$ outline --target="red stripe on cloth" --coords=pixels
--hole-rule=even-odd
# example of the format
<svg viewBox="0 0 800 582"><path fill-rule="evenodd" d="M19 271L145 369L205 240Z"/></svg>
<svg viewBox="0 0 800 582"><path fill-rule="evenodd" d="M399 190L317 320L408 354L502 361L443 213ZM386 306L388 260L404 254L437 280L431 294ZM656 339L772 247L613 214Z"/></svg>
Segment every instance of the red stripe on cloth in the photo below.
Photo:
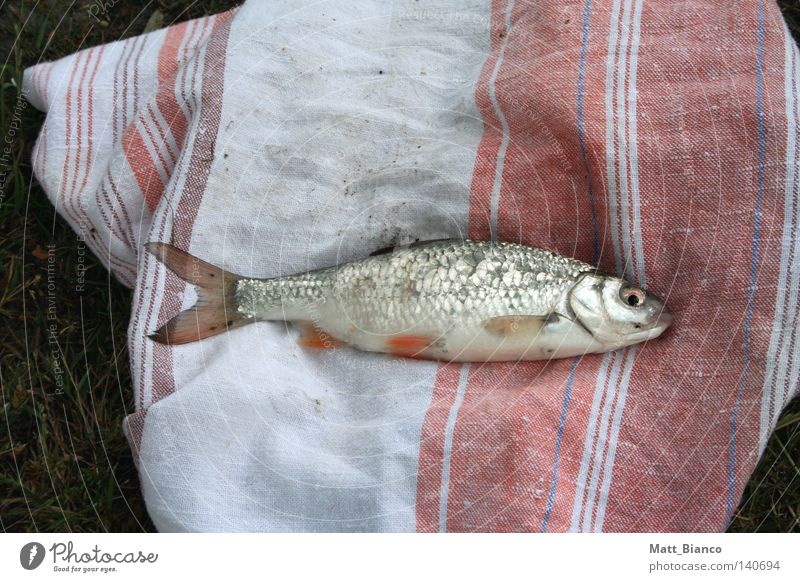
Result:
<svg viewBox="0 0 800 582"><path fill-rule="evenodd" d="M81 163L82 155L84 147L83 124L84 89L83 85L89 68L92 57L97 48L93 47L87 51L87 57L82 70L78 84L77 95L75 103L77 111L75 118L76 128L76 137L75 160L72 175L72 179L71 184L67 192L67 200L73 211L79 218L75 221L79 224L84 224L80 218L83 213L80 209L77 200L79 193L77 188L78 182L78 177L88 164L88 158L85 164Z"/></svg>
<svg viewBox="0 0 800 582"><path fill-rule="evenodd" d="M87 183L93 161L94 143L94 83L105 46L101 45L99 49L98 57L90 77L87 90L88 96L87 127L87 166L81 184L78 189L79 193L83 191ZM130 244L130 235L125 232L125 228L120 219L102 184L95 190L95 200L101 216L107 229L118 238ZM112 114L113 122L113 142L116 146L117 132L117 87L119 64L119 60L115 68L113 86L114 84L114 109ZM135 281L135 266L122 262L126 270L131 272L124 275L125 279L132 283L131 276ZM109 217L103 209L103 203L99 198L103 195L113 216ZM107 248L103 248L104 253L111 255ZM124 206L124 200L120 199L118 203Z"/></svg>
<svg viewBox="0 0 800 582"><path fill-rule="evenodd" d="M174 88L173 78L177 72L179 64L178 57L179 48L188 28L189 21L177 24L167 29L166 36L159 52L158 61L158 81L159 87L168 85Z"/></svg>
<svg viewBox="0 0 800 582"><path fill-rule="evenodd" d="M190 247L193 227L205 190L211 167L209 160L213 159L221 114L224 86L225 60L232 12L215 17L203 63L202 79L200 91L201 119L200 125L207 130L195 135L187 173L192 178L185 181L172 226L173 242L179 247L185 249ZM186 283L172 274L168 274L164 292L165 298L162 302L158 320L160 325L179 312L181 307L179 297L186 287ZM152 402L156 402L174 392L175 388L172 366L172 351L159 355L169 357L162 367L154 362Z"/></svg>
<svg viewBox="0 0 800 582"><path fill-rule="evenodd" d="M121 135L127 127L122 124L126 116L125 111L127 87L123 86L122 91L122 104L119 103L120 93L120 70L127 76L127 65L136 43L137 39L124 41L122 52L116 64L113 79L112 143L115 148L121 143ZM112 170L110 166L105 177L109 184L113 201L104 186L99 187L95 195L97 206L101 207L103 203L100 199L101 194L114 215L114 219L123 239L130 245L131 249L136 249L135 239L132 225L127 208L126 200L120 193L115 184ZM115 203L119 207L122 220L114 209Z"/></svg>
<svg viewBox="0 0 800 582"><path fill-rule="evenodd" d="M169 154L164 138L164 134L160 130L158 123L153 116L150 104L139 114L138 121L143 138L149 143L155 152L156 157L158 161L158 165L168 177L171 175L174 165L172 159L168 158ZM154 134L151 127L156 126L156 133ZM154 163L154 168L157 168Z"/></svg>
<svg viewBox="0 0 800 582"><path fill-rule="evenodd" d="M83 177L77 191L79 196L86 186L93 162L94 144L94 126L93 122L94 112L94 81L96 77L105 47L101 45L98 50L98 54L91 74L89 78L87 89L87 99L88 103L87 108L87 158Z"/></svg>
<svg viewBox="0 0 800 582"><path fill-rule="evenodd" d="M95 255L107 260L111 269L127 282L134 280L136 271L134 266L119 258L110 254L102 239L92 226L93 222L86 213L80 201L81 194L79 176L89 172L90 159L88 153L82 164L83 143L87 143L88 151L94 138L90 134L89 109L87 105L86 139L84 139L83 109L84 99L84 85L93 55L97 53L96 68L105 47L96 47L76 55L66 95L66 108L65 131L66 152L59 191L59 198L63 205L63 212L85 236L85 242ZM78 84L74 112L73 109L73 86L79 66L83 67ZM85 90L91 94L92 88L92 76ZM70 146L73 139L73 125L75 136L75 147ZM85 61L80 65L83 55L87 56ZM74 159L71 155L74 149Z"/></svg>
<svg viewBox="0 0 800 582"><path fill-rule="evenodd" d="M112 144L115 149L121 142L120 133L120 118L124 117L124 87L123 91L123 104L119 104L120 93L119 88L119 79L122 68L127 66L127 55L136 39L124 41L122 52L115 66L113 81ZM132 225L128 213L125 200L118 191L113 181L112 170L110 166L105 178L109 183L114 198L125 220L124 224L117 218L117 222L120 230L124 235L124 239L135 250L135 246ZM101 206L100 195L104 195L111 209L114 205L105 189L102 185L96 192L96 202L99 208ZM126 129L123 125L122 130Z"/></svg>
<svg viewBox="0 0 800 582"><path fill-rule="evenodd" d="M230 21L235 9L213 17L212 35L206 49L203 74L203 97L214 97L208 103L204 100L200 114L203 119L203 124L213 136L210 142L197 136L187 171L192 174L198 163L207 164L202 156L210 152L200 152L204 148L213 147L219 125L224 87L224 67L230 29ZM172 351L169 347L152 343L144 333L131 336L142 343L139 349L146 354L148 341L152 344L153 356L150 403L145 407L143 386L139 386L141 411L145 414L149 405L175 392L175 379L173 369ZM177 208L178 212L186 211L188 218L179 224L173 223L173 240L183 248L188 248L194 222L209 174L200 171L201 181L187 180ZM157 325L162 324L180 310L178 295L186 285L168 273L164 291L164 297L157 318ZM144 423L134 423L131 432L132 449L139 451ZM164 231L167 221L163 221L158 240L163 240L168 237ZM146 326L151 320L152 304L144 320ZM140 376L142 383L146 372L142 361ZM175 75L175 81L185 79L185 75ZM204 28L212 18L208 18L203 21ZM150 258L145 256L145 267ZM188 209L186 204L196 204Z"/></svg>
<svg viewBox="0 0 800 582"><path fill-rule="evenodd" d="M417 532L439 532L439 519L442 470L442 460L444 456L444 436L447 420L455 400L461 373L461 365L452 364L440 366L437 372L432 400L424 418L419 457L419 467L417 480L416 507Z"/></svg>
<svg viewBox="0 0 800 582"><path fill-rule="evenodd" d="M74 58L65 97L65 157L62 168L62 175L59 187L58 199L66 216L77 224L81 224L73 214L66 201L68 189L69 172L71 159L72 149L71 145L73 129L72 111L73 105L73 85L79 63L86 52L79 52Z"/></svg>
<svg viewBox="0 0 800 582"><path fill-rule="evenodd" d="M593 258L592 204L589 198L583 159L578 140L577 123L578 68L582 27L583 2L573 2L573 9L567 9L563 2L548 1L537 4L535 9L524 3L515 4L514 25L505 54L505 61L496 80L496 96L509 122L510 138L504 168L499 210L498 231L500 240L517 242L549 249L590 262ZM591 53L589 62L600 64L605 54Z"/></svg>
<svg viewBox="0 0 800 582"><path fill-rule="evenodd" d="M104 186L102 185L97 188L95 200L98 209L110 233L122 241L126 242L129 246L133 246L130 240L128 233L123 230L120 217L115 208L112 200Z"/></svg>
<svg viewBox="0 0 800 582"><path fill-rule="evenodd" d="M158 111L165 120L180 151L184 141L187 129L187 120L180 108L175 95L175 77L178 72L179 65L178 54L180 46L189 28L188 22L175 25L168 30L164 43L159 52L158 67L159 90L156 95L155 102ZM168 150L173 162L177 160L177 152L173 152L167 145Z"/></svg>
<svg viewBox="0 0 800 582"><path fill-rule="evenodd" d="M534 514L544 514L549 486L549 477L563 393L547 389L540 391L539 386L548 385L549 376L560 378L569 371L570 361L555 362L543 375L545 364L541 362L528 362L517 364L483 364L470 375L467 391L456 422L453 438L447 516L447 531L530 531L538 528ZM533 433L538 433L535 439L530 438Z"/></svg>
<svg viewBox="0 0 800 582"><path fill-rule="evenodd" d="M140 355L140 360L138 370L138 407L144 411L150 404L150 395L145 392L146 385L145 380L148 374L145 363L148 350L156 348L148 341L147 334L156 327L157 322L153 321L154 305L155 299L151 291L152 283L146 279L152 271L153 259L149 254L145 253L141 265L141 271L144 279L138 286L138 293L134 305L132 317L133 323L129 337L131 343L130 348L131 352L137 351ZM185 82L185 72L188 67L183 66L175 76L168 80L173 84L160 90L176 92L184 89L179 84ZM158 240L163 240L164 234L164 221L162 216L162 224L161 229L158 233ZM188 21L187 29L192 29L197 26L197 21ZM138 349L134 342L140 342ZM134 439L142 436L134 434ZM151 238L156 235L148 234Z"/></svg>
<svg viewBox="0 0 800 582"><path fill-rule="evenodd" d="M105 45L99 47L97 57L92 72L89 77L87 88L87 121L86 138L87 146L86 161L82 179L76 193L76 199L80 199L88 181L94 161L94 83L105 48ZM104 237L95 235L95 230L91 229L89 235L94 247L100 250L103 256L109 257L110 266L117 265L118 269L112 270L127 283L132 286L136 277L136 270L135 266L119 258L112 253ZM124 238L119 231L119 223L115 210L111 206L111 210L114 215L114 220L111 220L103 210L102 205L97 205L101 217L108 231L124 241ZM85 211L83 203L78 205L87 224L91 222ZM102 186L96 190L103 190Z"/></svg>
<svg viewBox="0 0 800 582"><path fill-rule="evenodd" d="M156 162L152 157L145 143L146 136L142 135L137 125L133 124L124 133L122 143L124 154L131 168L148 209L152 213L161 197L165 185L156 167Z"/></svg>
<svg viewBox="0 0 800 582"><path fill-rule="evenodd" d="M192 179L186 181L179 205L179 210L183 204L186 212L177 212L173 226L176 244L187 249L191 241L193 227L211 170L211 164L209 160L213 160L221 113L224 88L225 60L230 27L230 22L233 12L230 11L219 15L214 20L205 56L200 96L203 118L208 124L200 123L207 130L196 135L188 172Z"/></svg>
<svg viewBox="0 0 800 582"><path fill-rule="evenodd" d="M214 17L211 33L205 53L201 93L202 108L199 113L202 119L201 124L207 131L195 135L187 173L193 178L186 181L177 206L175 220L172 224L172 239L177 246L186 249L190 246L192 231L209 175L210 168L207 160L212 157L220 121L224 88L225 61L232 17L236 10L231 10ZM175 382L171 347L153 343L152 387L151 404L175 392ZM157 318L159 325L173 316L181 309L178 295L185 287L185 283L168 273L164 291L164 297ZM131 432L132 446L139 451L144 423L135 423ZM166 234L162 229L159 240L165 240ZM148 348L144 343L139 349L143 352ZM152 342L144 335L142 342Z"/></svg>
<svg viewBox="0 0 800 582"><path fill-rule="evenodd" d="M34 91L42 101L44 90L43 85L44 65L40 64L33 70L31 81ZM32 163L34 174L42 181L43 176L41 163L42 155L42 150L44 149L43 132L42 132L36 147Z"/></svg>
<svg viewBox="0 0 800 582"><path fill-rule="evenodd" d="M491 51L480 73L476 88L476 101L484 121L484 133L478 147L471 188L468 227L469 237L475 239L488 239L490 235L491 198L498 156L503 136L501 121L492 104L490 94L490 81L498 61L505 36L505 13L508 0L493 0L491 9L490 30ZM432 403L426 414L421 433L420 457L417 482L416 514L418 531L440 531L441 493L443 487L449 487L449 483L442 483L443 467L445 460L445 434L447 422L456 397L460 374L460 366L441 365L434 386ZM448 493L447 507L443 509L446 517L450 502ZM454 442L450 454L456 449Z"/></svg>
<svg viewBox="0 0 800 582"><path fill-rule="evenodd" d="M50 62L47 66L47 71L45 80L44 85L44 97L45 101L49 106L49 90L50 78L54 68L54 65Z"/></svg>
<svg viewBox="0 0 800 582"><path fill-rule="evenodd" d="M515 364L483 364L471 374L467 391L455 428L452 450L447 522L447 531L539 531L547 508L554 476L554 453L571 359L549 362L527 362ZM571 486L577 477L583 440L571 432L565 432L560 451L559 479L569 494L555 496L547 531L564 530L568 526L572 503ZM573 389L570 411L570 424L585 426L588 418L594 381L601 358L586 358L577 368L574 383L578 390Z"/></svg>
<svg viewBox="0 0 800 582"><path fill-rule="evenodd" d="M105 44L89 50L89 55L82 75L77 97L78 103L77 128L78 144L76 166L73 176L73 188L71 198L74 212L81 218L78 223L83 228L89 227L86 237L86 242L96 255L107 258L110 269L126 283L132 285L136 277L136 266L111 253L105 237L101 236L93 226L95 221L86 213L85 205L81 201L93 164L94 142L94 82L105 48ZM113 232L113 225L101 210L100 215L108 231ZM89 68L93 68L86 81L85 98L83 94L83 83ZM83 142L85 146L85 159L83 163L80 162ZM82 128L84 111L86 116L85 131L85 140ZM97 55L93 67L89 64L95 50ZM86 107L82 109L81 104L86 101Z"/></svg>
<svg viewBox="0 0 800 582"><path fill-rule="evenodd" d="M43 147L42 150L42 156L41 171L39 175L40 181L44 184L46 180L47 159L48 139L47 135L48 131L48 124L46 119L43 125L42 138ZM49 84L51 75L54 67L52 64L48 64L44 84L44 99L49 111Z"/></svg>
<svg viewBox="0 0 800 582"><path fill-rule="evenodd" d="M494 86L495 99L508 123L509 137L503 166L498 212L498 238L548 248L591 262L593 245L592 208L582 154L577 137L577 88L582 19L565 15L582 14L583 4L576 1L569 11L561 2L540 2L535 8L520 2L513 6L511 32L505 40L505 2L494 3L491 28L493 49L477 86L476 100L485 122L485 132L479 147L472 187L469 238L488 239L491 200L503 130L489 89L502 42L507 43ZM481 365L472 374L457 418L453 437L447 515L447 531L539 531L554 482L555 449L571 361L564 360L548 363L536 362ZM560 483L575 483L580 456L600 356L585 360L577 369L568 418L571 429L564 432L559 453L571 460L560 463ZM574 485L556 489L548 527L550 531L568 529ZM601 64L606 52L594 50L589 58ZM589 163L595 168L601 163L592 156ZM422 438L432 438L426 426ZM532 70L531 63L544 63Z"/></svg>
<svg viewBox="0 0 800 582"><path fill-rule="evenodd" d="M173 373L173 356L171 348L159 344L153 346L153 370L151 374L151 387L150 402L154 403L175 392L175 381ZM195 54L191 67L184 67L181 77L180 90L186 106L193 115L207 116L214 115L213 111L206 110L205 103L198 103L196 95L204 96L203 89L198 90L198 84L205 85L205 76L198 82L200 57ZM208 174L201 170L199 183L194 180L194 173L197 169L198 158L199 136L195 136L187 174L193 178L185 180L183 190L178 196L176 215L185 212L190 213L192 226L198 209L190 205L188 198L190 191L202 195L201 187L204 189ZM181 310L180 295L184 292L187 284L170 272L167 272L161 305L156 316L156 327L160 327ZM190 243L185 239L191 235L191 227L187 233L182 225L172 222L172 241L182 248L188 249ZM208 18L203 20L194 28L201 30L200 37L214 18ZM213 127L212 131L215 138L218 125L213 119L208 121ZM164 240L166 221L156 240ZM210 47L206 47L205 59L209 58ZM204 66L208 66L208 60L203 60ZM187 86L189 89L188 94L192 99L187 99ZM203 145L207 147L209 142L204 141ZM221 84L218 90L222 91Z"/></svg>
<svg viewBox="0 0 800 582"><path fill-rule="evenodd" d="M740 2L734 27L729 13L708 2L693 1L679 10L668 4L644 2L639 60L638 138L643 230L650 234L644 239L649 286L663 291L677 320L665 337L639 351L632 374L604 525L605 531L719 531L725 528L732 413L744 367L744 324L750 284L758 178L759 136L756 89L758 0ZM784 165L767 163L760 235L757 289L750 338L750 365L737 418L735 469L735 504L757 461L761 391L772 322L782 226ZM784 50L780 17L774 4L769 2L765 35L764 98L767 160L785 160L785 127L783 73ZM707 33L714 29L715 49L709 50Z"/></svg>
<svg viewBox="0 0 800 582"><path fill-rule="evenodd" d="M155 99L155 105L167 121L179 146L182 144L186 131L186 118L180 110L175 97L175 77L178 70L177 50L188 28L188 23L182 23L168 28L159 52L157 68L159 83ZM146 206L151 213L163 194L164 185L144 142L144 137L132 126L124 129L122 142L125 153L144 198ZM125 239L134 247L134 236L125 201L114 184L113 177L110 172L107 177L125 223L119 220L110 200L108 202L119 224L119 229L126 233ZM114 84L114 102L117 102L119 70L122 66L126 79L128 62L136 50L137 39L126 44L124 51L115 71ZM153 140L155 147L162 146L168 150L164 135L159 134L159 141ZM124 121L127 98L127 86L123 91L123 104L121 108ZM116 111L114 117L114 138L115 144L118 134ZM174 166L174 157L171 164L167 168ZM131 52L126 57L129 47Z"/></svg>
<svg viewBox="0 0 800 582"><path fill-rule="evenodd" d="M135 124L128 129L123 140L124 151L144 197L147 209L152 213L163 195L165 185L155 164L160 163L167 172L174 166L165 160L162 154L165 150L171 157L170 149L166 144L166 135L153 136L142 117L143 112L139 114L141 128L137 128ZM188 122L177 101L175 91L176 78L179 72L177 55L178 49L188 29L188 23L183 23L168 30L164 43L159 51L158 64L159 87L155 97L155 105L167 123L175 141L179 148L183 145L188 127ZM145 144L145 140L149 140L160 160L153 159ZM142 129L149 135L141 135Z"/></svg>
<svg viewBox="0 0 800 582"><path fill-rule="evenodd" d="M563 532L569 529L581 462L598 373L603 363L603 355L590 355L581 359L576 369L566 415L564 431L560 445L557 476L553 470L553 466L547 467L544 476L544 481L547 490L545 496L549 496L551 487L553 491L552 507L547 522L547 532ZM548 421L546 432L552 429L552 413L557 410L560 415L565 389L560 386L566 383L567 370L561 361L558 370L552 371L557 374L552 378L542 377L535 382L536 390L549 390L551 386L557 386L555 393L562 401L557 401L552 397L542 404L552 408L547 417ZM539 531L544 519L541 509L541 501L537 501L536 511L533 517L533 531ZM529 435L528 439L534 439L538 437Z"/></svg>
<svg viewBox="0 0 800 582"><path fill-rule="evenodd" d="M139 296L136 302L133 317L134 323L131 337L142 343L139 353L142 354L140 361L139 374L139 405L145 409L152 401L152 394L145 394L145 378L148 374L145 363L147 351L153 349L153 358L159 358L159 367L166 360L171 370L171 351L165 354L160 346L153 345L147 337L149 330L158 327L158 321L153 321L155 299L152 292L147 292L144 283L139 288ZM185 95L185 88L189 66L183 65L173 79L169 79L175 86L166 85L164 91L180 92L183 105L189 110ZM209 18L205 18L200 21L194 20L188 22L187 29L192 31L184 47L184 62L188 61L188 47L196 29L207 25ZM146 278L151 271L153 258L145 252L142 267L142 271ZM161 228L158 233L148 235L156 240L163 240L165 236L166 220L161 216ZM197 59L193 59L194 65L191 69L196 71ZM174 192L175 183L173 183L173 198Z"/></svg>
<svg viewBox="0 0 800 582"><path fill-rule="evenodd" d="M110 170L105 178L107 179L113 195L113 202L104 187L100 189L106 197L109 206L113 206L114 201L118 204L124 221L117 219L121 232L125 235L125 239L130 245L132 249L136 249L137 245L131 220L126 207L125 200L118 189Z"/></svg>

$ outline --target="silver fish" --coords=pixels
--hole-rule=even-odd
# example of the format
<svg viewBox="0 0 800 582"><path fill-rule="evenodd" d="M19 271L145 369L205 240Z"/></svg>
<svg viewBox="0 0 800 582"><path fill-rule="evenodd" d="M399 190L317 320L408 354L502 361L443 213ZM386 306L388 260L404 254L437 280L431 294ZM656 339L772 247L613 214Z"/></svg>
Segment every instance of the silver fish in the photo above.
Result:
<svg viewBox="0 0 800 582"><path fill-rule="evenodd" d="M364 259L300 274L269 279L255 279L229 273L168 244L151 242L145 248L185 281L197 285L199 298L195 306L178 314L150 337L164 344L185 344L257 321L292 321L302 323L301 346L331 349L345 344L362 350L423 359L465 362L541 360L610 351L659 337L673 320L663 301L619 278L597 272L591 265L544 250L513 243L442 239L377 253Z"/></svg>

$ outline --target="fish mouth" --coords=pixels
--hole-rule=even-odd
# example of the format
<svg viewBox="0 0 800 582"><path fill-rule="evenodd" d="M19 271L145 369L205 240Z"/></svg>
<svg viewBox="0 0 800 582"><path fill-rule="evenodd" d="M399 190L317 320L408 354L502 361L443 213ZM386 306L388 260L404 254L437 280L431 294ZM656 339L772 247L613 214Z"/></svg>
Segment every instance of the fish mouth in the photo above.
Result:
<svg viewBox="0 0 800 582"><path fill-rule="evenodd" d="M641 335L639 341L645 341L657 338L672 324L673 318L671 314L665 310L661 312L654 323L645 331Z"/></svg>
<svg viewBox="0 0 800 582"><path fill-rule="evenodd" d="M667 311L662 311L658 318L654 327L655 329L659 329L662 331L666 330L672 324L673 320L673 316Z"/></svg>

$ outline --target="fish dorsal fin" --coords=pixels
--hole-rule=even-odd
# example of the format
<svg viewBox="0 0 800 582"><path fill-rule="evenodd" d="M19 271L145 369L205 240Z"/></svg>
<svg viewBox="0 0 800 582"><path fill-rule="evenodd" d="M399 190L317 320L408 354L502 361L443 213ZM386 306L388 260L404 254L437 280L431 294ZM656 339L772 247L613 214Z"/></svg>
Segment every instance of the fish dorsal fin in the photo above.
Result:
<svg viewBox="0 0 800 582"><path fill-rule="evenodd" d="M521 335L530 336L534 336L541 332L545 325L558 322L561 316L555 313L551 313L546 315L511 315L494 317L489 319L484 322L484 328L491 333L498 336L509 337Z"/></svg>
<svg viewBox="0 0 800 582"><path fill-rule="evenodd" d="M406 249L415 248L435 243L451 242L460 243L464 241L460 239L453 239L443 238L441 239L436 239L421 241L416 241L409 244L392 246L383 248L370 253L370 257L386 254L390 254L398 250L402 250Z"/></svg>

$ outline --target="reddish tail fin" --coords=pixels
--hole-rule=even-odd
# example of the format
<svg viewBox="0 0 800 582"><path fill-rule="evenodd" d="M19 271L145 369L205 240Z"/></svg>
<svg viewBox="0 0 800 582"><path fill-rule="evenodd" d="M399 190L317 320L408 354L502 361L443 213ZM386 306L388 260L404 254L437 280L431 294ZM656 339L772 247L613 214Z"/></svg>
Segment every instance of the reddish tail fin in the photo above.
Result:
<svg viewBox="0 0 800 582"><path fill-rule="evenodd" d="M160 343L174 345L194 342L255 321L237 311L234 294L236 283L241 277L199 259L169 244L157 242L145 243L145 249L183 280L197 286L198 300L194 306L181 312L148 337Z"/></svg>

